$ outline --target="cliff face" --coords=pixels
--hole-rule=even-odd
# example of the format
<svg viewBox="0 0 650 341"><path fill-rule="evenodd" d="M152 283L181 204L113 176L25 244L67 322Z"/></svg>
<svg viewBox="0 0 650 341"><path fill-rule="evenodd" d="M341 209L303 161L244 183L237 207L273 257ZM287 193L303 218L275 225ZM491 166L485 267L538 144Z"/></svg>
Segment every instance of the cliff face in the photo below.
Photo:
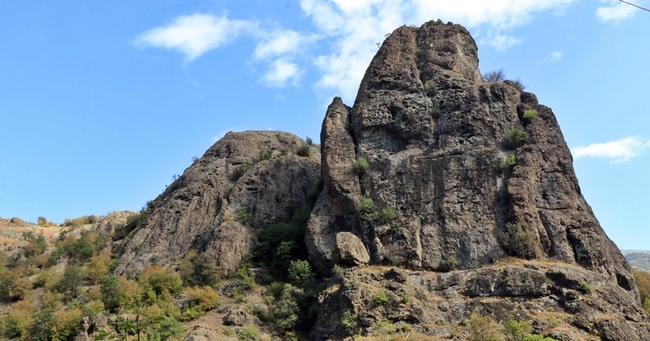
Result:
<svg viewBox="0 0 650 341"><path fill-rule="evenodd" d="M635 311L615 317L620 331L630 326L635 332L625 331L634 340L648 339L648 328L636 323L648 320L638 308L638 294L630 268L618 249L606 235L581 193L572 164L572 158L552 110L538 103L535 95L518 89L513 82L484 83L478 69L477 46L467 30L458 25L429 22L418 28L400 27L386 39L367 70L353 107L348 107L337 97L328 108L321 134L324 189L309 220L306 240L311 260L321 273L328 274L335 264L370 264L394 266L419 271L458 271L460 278L451 281L435 279L439 286L429 284L422 272L409 278L430 294L452 288L460 295L458 301L446 303L446 309L471 313L472 297L541 297L555 300L552 308L566 313L565 298L552 295L576 289L567 283L579 283L587 277L602 284L604 293L621 298L619 303L605 299L593 305L604 311ZM560 281L545 268L538 273L538 280L526 284L534 291L515 295L496 289L502 269L482 279L463 269L475 269L494 264L510 256L562 265L568 279ZM350 270L343 278L341 288L321 301L328 312L321 315L316 329L325 336L332 331L332 320L325 316L349 308L371 321L380 319L362 311L371 308L361 292L363 283L350 278L362 275ZM385 311L384 318L425 323L436 319L416 314ZM339 241L342 234L363 244L365 249L352 254ZM528 266L520 265L514 276L533 276L523 272ZM619 340L622 334L611 333L602 340ZM449 323L457 323L454 318L441 317ZM595 326L603 335L609 332Z"/></svg>
<svg viewBox="0 0 650 341"><path fill-rule="evenodd" d="M116 273L136 272L152 264L171 265L191 250L205 253L216 258L218 266L226 273L236 269L255 243L257 232L272 222L290 221L294 212L306 202L308 194L317 187L320 177L320 155L315 147L309 147L313 155L308 158L296 155L298 147L308 147L303 140L292 134L279 132L242 132L227 134L198 159L156 199L149 204L145 212L146 219L127 236L122 247L123 251Z"/></svg>
<svg viewBox="0 0 650 341"><path fill-rule="evenodd" d="M326 191L310 222L310 240L313 260L326 272L336 261L331 244L337 233L343 231L353 232L367 245L373 263L398 265L418 269L469 268L491 263L508 255L530 258L552 258L608 274L627 290L632 290L630 270L617 248L607 237L582 196L572 165L572 159L554 115L548 107L538 104L535 95L521 91L507 83L484 83L479 75L476 45L467 31L459 25L446 25L429 22L420 29L401 27L387 39L370 65L362 82L354 107L348 108L337 98L329 108L323 126L323 173ZM509 242L516 229L528 234L528 239L521 248ZM359 158L367 159L368 166L361 176L353 172L353 163ZM395 219L381 219L381 210L389 207L397 213ZM374 205L372 212L362 207L362 198L371 198ZM525 119L521 116L527 108L536 110L537 117ZM524 137L520 143L510 141L509 135L516 131ZM511 154L515 165L499 167Z"/></svg>

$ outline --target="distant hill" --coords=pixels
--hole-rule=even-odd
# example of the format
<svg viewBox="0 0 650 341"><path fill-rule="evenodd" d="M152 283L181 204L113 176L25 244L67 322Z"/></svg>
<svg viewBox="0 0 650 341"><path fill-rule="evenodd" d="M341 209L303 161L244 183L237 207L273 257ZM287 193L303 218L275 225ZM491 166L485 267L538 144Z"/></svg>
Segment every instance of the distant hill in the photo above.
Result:
<svg viewBox="0 0 650 341"><path fill-rule="evenodd" d="M620 250L623 255L626 255L634 253L641 253L650 254L650 250L639 250L627 249L623 250L624 249Z"/></svg>
<svg viewBox="0 0 650 341"><path fill-rule="evenodd" d="M650 272L650 252L635 252L624 255L630 264L632 266L640 270Z"/></svg>

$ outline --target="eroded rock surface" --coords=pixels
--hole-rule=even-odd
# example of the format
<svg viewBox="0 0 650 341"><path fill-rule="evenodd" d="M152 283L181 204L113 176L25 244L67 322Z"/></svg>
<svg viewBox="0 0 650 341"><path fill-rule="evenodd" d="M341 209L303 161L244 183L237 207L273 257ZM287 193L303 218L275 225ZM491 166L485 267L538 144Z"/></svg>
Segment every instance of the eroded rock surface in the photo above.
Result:
<svg viewBox="0 0 650 341"><path fill-rule="evenodd" d="M310 192L316 188L320 178L320 154L316 147L311 147L312 157L303 157L296 154L299 147L307 146L303 140L287 132L252 132L228 133L197 160L157 198L146 209L146 219L125 238L122 257L115 273L136 272L155 262L162 265L171 265L192 249L216 258L218 266L226 273L237 268L242 259L250 252L258 232L271 222L285 222L290 220L295 210L304 205Z"/></svg>
<svg viewBox="0 0 650 341"><path fill-rule="evenodd" d="M421 272L419 284L423 301L428 294L446 292L460 298L431 306L373 309L370 297L364 294L353 272L344 276L341 290L350 289L321 302L322 312L312 335L328 335L340 311L347 307L364 316L359 319L366 326L383 319L417 324L432 322L458 323L488 298L493 298L498 306L506 310L521 307L522 313L547 308L571 315L568 324L582 331L596 330L602 340L649 340L647 317L639 307L638 292L629 266L616 246L606 235L581 193L572 163L572 158L552 110L539 103L535 95L521 90L512 82L483 82L478 69L477 45L463 26L431 21L418 28L400 27L386 39L364 75L353 108L335 98L327 111L321 134L324 188L308 223L306 239L311 261L322 274L329 274L334 265L345 263L336 244L339 233L352 233L363 243L370 257L370 264L396 266ZM546 260L566 265L544 270L519 265L500 269L482 269L508 257ZM577 294L582 284L596 284L600 289L589 299ZM558 338L582 340L581 336L554 330ZM477 271L446 272L455 269L481 269Z"/></svg>
<svg viewBox="0 0 650 341"><path fill-rule="evenodd" d="M582 195L572 165L572 158L552 111L537 102L535 95L521 91L506 82L486 83L481 80L478 68L477 47L468 32L461 26L429 22L419 29L404 27L397 29L384 43L369 67L362 82L354 107L348 108L337 97L329 108L323 126L322 137L324 191L309 222L308 241L312 259L324 273L334 264L334 237L341 231L352 232L365 243L374 264L394 264L416 269L444 270L452 266L467 268L488 264L508 255L530 258L552 258L605 273L634 295L630 269L617 248L605 234ZM366 159L369 165L361 176L353 171L353 163L360 158ZM524 134L521 143L514 145L508 136L514 130ZM370 213L361 207L362 198L371 198L375 209ZM524 244L511 240L519 230L528 235ZM522 117L526 109L535 109L538 116L528 119ZM499 167L512 154L516 163L511 166ZM395 218L384 217L383 209L394 210Z"/></svg>

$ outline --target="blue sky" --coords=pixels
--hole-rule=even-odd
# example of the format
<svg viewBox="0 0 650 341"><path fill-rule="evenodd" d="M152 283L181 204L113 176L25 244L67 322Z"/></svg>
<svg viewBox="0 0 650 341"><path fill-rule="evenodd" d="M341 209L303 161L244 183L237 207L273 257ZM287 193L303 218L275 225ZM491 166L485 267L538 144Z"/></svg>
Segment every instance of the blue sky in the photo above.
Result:
<svg viewBox="0 0 650 341"><path fill-rule="evenodd" d="M573 154L581 189L610 237L622 248L650 249L646 209L650 209L650 181L647 176L650 163L650 122L648 98L650 14L615 0L466 0L446 1L422 0L158 1L6 1L0 2L0 197L0 218L19 217L33 222L40 215L56 222L87 214L103 215L117 209L139 210L147 200L153 199L184 169L227 131L279 129L317 140L326 106L336 94L352 105L360 79L383 37L400 25L419 25L428 20L440 19L466 25L478 43L481 72L502 68L509 78L520 79L543 103L554 110ZM650 6L650 0L635 0L637 5Z"/></svg>

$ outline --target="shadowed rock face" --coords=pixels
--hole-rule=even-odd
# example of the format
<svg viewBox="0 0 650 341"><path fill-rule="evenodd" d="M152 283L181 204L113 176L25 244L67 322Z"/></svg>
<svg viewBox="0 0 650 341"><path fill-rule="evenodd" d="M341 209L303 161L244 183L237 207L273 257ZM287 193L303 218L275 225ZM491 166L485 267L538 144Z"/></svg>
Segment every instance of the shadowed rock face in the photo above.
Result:
<svg viewBox="0 0 650 341"><path fill-rule="evenodd" d="M157 198L146 208L147 220L127 236L116 273L136 272L155 262L162 265L171 265L192 249L215 257L223 272L233 271L250 251L255 242L257 233L269 223L290 221L294 211L305 203L309 192L316 188L320 178L319 152L312 147L313 155L309 158L296 155L297 148L307 145L303 140L292 134L280 132L240 132L226 135L197 160ZM260 161L261 152L271 159ZM243 165L251 165L247 171Z"/></svg>
<svg viewBox="0 0 650 341"><path fill-rule="evenodd" d="M365 244L373 264L398 265L414 269L445 270L452 268L471 268L491 263L509 255L525 258L551 258L603 273L633 296L637 295L630 269L617 248L605 234L581 193L572 165L572 158L551 108L539 104L534 94L520 91L509 82L485 83L479 74L476 43L462 26L430 22L417 29L402 26L387 38L366 72L353 107L347 107L337 97L328 109L321 135L323 157L322 168L325 187L309 222L307 242L312 260L324 274L340 260L335 248L337 232L352 232ZM370 166L361 174L353 172L353 163L359 158L365 158ZM525 134L520 144L508 137L517 130ZM365 197L373 200L374 208L370 211L360 204ZM524 119L523 115L527 109L537 110L537 117ZM500 166L511 154L516 162L513 166ZM384 212L395 211L394 219Z"/></svg>

